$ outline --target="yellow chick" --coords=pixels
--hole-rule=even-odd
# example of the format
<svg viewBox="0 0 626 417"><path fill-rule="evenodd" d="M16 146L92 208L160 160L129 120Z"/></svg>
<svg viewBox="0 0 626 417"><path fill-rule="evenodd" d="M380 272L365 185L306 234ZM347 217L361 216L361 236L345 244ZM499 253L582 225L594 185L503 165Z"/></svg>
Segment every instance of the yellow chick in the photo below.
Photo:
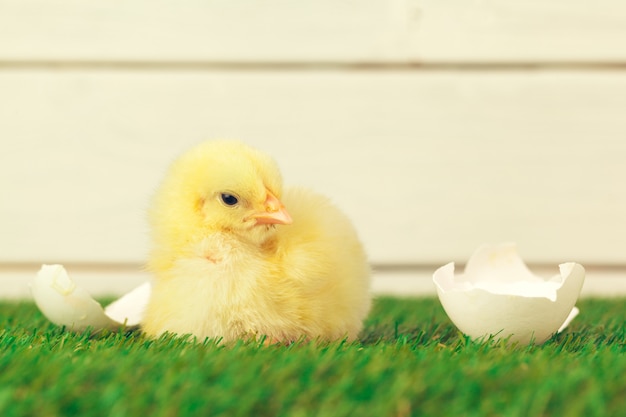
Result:
<svg viewBox="0 0 626 417"><path fill-rule="evenodd" d="M193 148L174 163L157 193L150 214L153 244L147 267L154 273L153 291L141 326L148 335L156 336L165 332L194 335L199 338L220 338L225 341L247 338L267 337L267 341L288 343L302 338L328 340L355 339L370 308L370 269L363 248L349 219L324 197L305 189L289 188L284 193L279 168L271 157L242 143L230 141L210 141Z"/></svg>

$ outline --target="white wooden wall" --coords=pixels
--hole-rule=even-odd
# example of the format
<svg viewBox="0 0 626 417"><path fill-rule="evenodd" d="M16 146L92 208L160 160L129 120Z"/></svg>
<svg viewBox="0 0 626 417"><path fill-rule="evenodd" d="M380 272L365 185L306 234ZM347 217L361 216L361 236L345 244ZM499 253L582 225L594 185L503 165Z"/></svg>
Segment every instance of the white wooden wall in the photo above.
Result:
<svg viewBox="0 0 626 417"><path fill-rule="evenodd" d="M587 294L626 291L626 4L618 0L474 1L450 0L245 1L103 0L0 0L0 296L25 296L27 281L42 263L64 263L82 284L98 294L122 292L148 277L139 271L148 247L144 211L169 162L189 146L207 138L237 138L272 153L280 164L287 184L305 184L327 194L353 218L377 269L375 286L380 292L410 293L431 291L429 276L436 267L450 261L464 262L480 243L515 241L530 266L555 274L558 262L577 261L588 267Z"/></svg>

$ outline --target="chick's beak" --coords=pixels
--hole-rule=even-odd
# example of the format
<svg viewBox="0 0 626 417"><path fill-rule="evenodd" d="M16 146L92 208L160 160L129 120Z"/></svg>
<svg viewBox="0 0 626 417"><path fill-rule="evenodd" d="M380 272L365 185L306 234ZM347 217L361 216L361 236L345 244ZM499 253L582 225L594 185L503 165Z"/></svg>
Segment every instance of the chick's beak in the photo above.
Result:
<svg viewBox="0 0 626 417"><path fill-rule="evenodd" d="M278 224L287 225L292 224L293 220L279 199L267 190L267 196L265 201L263 204L263 209L258 211L251 215L251 218L256 220L257 225L265 225Z"/></svg>

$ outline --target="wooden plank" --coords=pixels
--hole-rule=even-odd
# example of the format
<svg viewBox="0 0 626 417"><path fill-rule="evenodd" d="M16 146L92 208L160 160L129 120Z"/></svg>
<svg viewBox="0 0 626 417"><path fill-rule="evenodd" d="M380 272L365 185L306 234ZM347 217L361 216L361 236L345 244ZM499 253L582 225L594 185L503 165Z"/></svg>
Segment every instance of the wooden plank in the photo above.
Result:
<svg viewBox="0 0 626 417"><path fill-rule="evenodd" d="M170 159L192 144L211 137L240 138L276 156L287 183L306 185L331 196L355 221L375 264L438 264L454 260L463 261L483 242L518 241L522 255L531 262L550 263L573 260L594 264L624 264L626 249L626 189L623 182L626 177L626 73L507 72L503 73L311 72L251 73L205 72L47 72L1 71L0 76L0 262L8 263L73 262L140 263L145 255L147 244L144 210Z"/></svg>
<svg viewBox="0 0 626 417"><path fill-rule="evenodd" d="M43 61L100 62L104 61L155 62L237 62L241 63L296 62L336 62L340 63L379 62L465 63L470 62L551 62L624 63L626 59L626 4L619 0L549 0L538 2L519 0L472 2L457 0L383 0L292 2L283 0L251 1L198 1L181 3L170 0L91 1L69 0L0 0L0 60L3 64L19 62L29 64Z"/></svg>
<svg viewBox="0 0 626 417"><path fill-rule="evenodd" d="M172 1L95 1L87 3L76 0L26 1L2 0L0 18L0 52L3 59L84 60L191 60L250 61L303 60L352 60L364 57L383 56L393 40L386 39L395 31L386 20L388 6L385 1L341 2L328 1L297 3L281 0L271 0L260 3L251 1L196 1L183 4Z"/></svg>
<svg viewBox="0 0 626 417"><path fill-rule="evenodd" d="M623 62L626 55L626 4L618 0L604 0L594 3L585 0L511 1L505 0L470 2L459 0L423 0L409 38L413 40L412 56L423 57L425 61L451 62L538 62L551 63L563 61L603 62L618 61Z"/></svg>

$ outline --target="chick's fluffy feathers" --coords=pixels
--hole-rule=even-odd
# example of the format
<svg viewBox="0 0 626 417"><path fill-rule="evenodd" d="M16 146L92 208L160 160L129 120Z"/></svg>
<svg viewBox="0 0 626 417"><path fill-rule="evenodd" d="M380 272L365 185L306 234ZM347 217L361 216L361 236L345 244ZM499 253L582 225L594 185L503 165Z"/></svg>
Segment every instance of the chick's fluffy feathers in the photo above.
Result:
<svg viewBox="0 0 626 417"><path fill-rule="evenodd" d="M156 335L166 332L195 335L199 338L221 338L225 341L248 337L268 336L271 340L288 342L302 337L327 339L356 338L370 307L369 282L370 271L364 251L351 222L328 199L306 189L290 188L283 193L279 169L270 157L241 143L224 141L203 143L175 162L156 196L151 213L153 245L149 266L155 276L153 293L147 309L143 325L145 333ZM258 225L248 220L251 212L262 209L269 194L280 199L293 220L291 225ZM238 197L237 207L227 207L219 197L226 192Z"/></svg>

